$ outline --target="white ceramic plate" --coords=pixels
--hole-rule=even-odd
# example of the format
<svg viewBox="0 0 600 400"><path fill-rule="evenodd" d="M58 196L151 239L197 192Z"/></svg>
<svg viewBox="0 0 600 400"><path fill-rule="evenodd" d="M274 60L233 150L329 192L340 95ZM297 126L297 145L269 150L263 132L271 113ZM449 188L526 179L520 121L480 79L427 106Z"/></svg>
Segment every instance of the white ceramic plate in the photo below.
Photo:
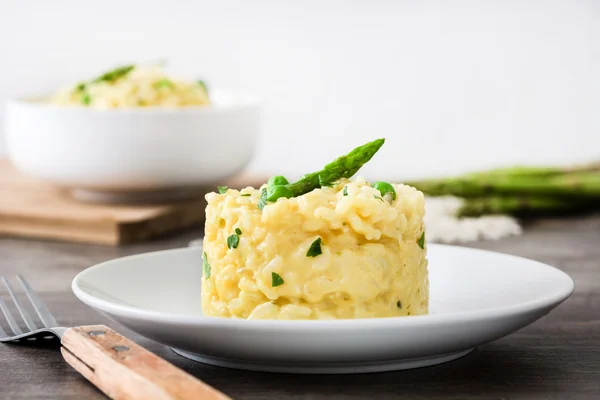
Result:
<svg viewBox="0 0 600 400"><path fill-rule="evenodd" d="M426 366L448 361L464 356L475 347L502 337L539 319L569 297L575 287L572 279L560 270L541 263L513 256L453 246L428 245L431 289L430 315L379 319L312 321L282 321L226 319L203 316L201 310L201 288L202 254L199 248L178 249L132 256L102 263L80 273L73 281L73 292L83 302L142 335L169 346L185 357L213 365L263 371L303 373L352 373L385 371Z"/></svg>

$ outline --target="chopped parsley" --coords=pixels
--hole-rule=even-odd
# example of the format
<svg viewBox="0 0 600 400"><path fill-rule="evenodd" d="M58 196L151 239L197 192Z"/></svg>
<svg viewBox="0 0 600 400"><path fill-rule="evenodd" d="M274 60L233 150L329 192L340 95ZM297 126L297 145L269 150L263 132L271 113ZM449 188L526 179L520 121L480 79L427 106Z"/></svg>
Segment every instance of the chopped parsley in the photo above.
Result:
<svg viewBox="0 0 600 400"><path fill-rule="evenodd" d="M165 78L160 80L155 83L155 88L159 89L164 88L172 89L174 86L173 82L168 79Z"/></svg>
<svg viewBox="0 0 600 400"><path fill-rule="evenodd" d="M249 193L245 193L240 195L242 196L240 197L249 197L252 195Z"/></svg>
<svg viewBox="0 0 600 400"><path fill-rule="evenodd" d="M348 193L347 186L344 186L343 191L343 196L348 196Z"/></svg>
<svg viewBox="0 0 600 400"><path fill-rule="evenodd" d="M207 257L206 252L203 252L203 272L206 279L209 279L211 275L211 267L207 259Z"/></svg>
<svg viewBox="0 0 600 400"><path fill-rule="evenodd" d="M321 254L322 254L321 243L322 243L322 239L320 237L314 241L311 245L306 254L307 257L315 257Z"/></svg>
<svg viewBox="0 0 600 400"><path fill-rule="evenodd" d="M397 308L401 309L402 307L401 301L399 299L396 304L397 306Z"/></svg>
<svg viewBox="0 0 600 400"><path fill-rule="evenodd" d="M227 245L229 249L235 249L238 247L239 243L239 235L238 233L230 235L227 239Z"/></svg>
<svg viewBox="0 0 600 400"><path fill-rule="evenodd" d="M208 88L205 82L206 81L200 80L198 80L197 83L202 87L206 94L208 94Z"/></svg>
<svg viewBox="0 0 600 400"><path fill-rule="evenodd" d="M85 105L89 105L91 102L91 98L89 94L85 93L84 93L81 98L81 103Z"/></svg>
<svg viewBox="0 0 600 400"><path fill-rule="evenodd" d="M284 281L282 277L278 274L274 272L272 272L272 287L276 287L281 285L284 284Z"/></svg>
<svg viewBox="0 0 600 400"><path fill-rule="evenodd" d="M76 86L74 90L77 92L82 92L84 91L86 87L86 83L84 82L82 82L77 85Z"/></svg>
<svg viewBox="0 0 600 400"><path fill-rule="evenodd" d="M235 232L237 235L241 235L242 233L242 232L240 228L236 228L235 231Z"/></svg>
<svg viewBox="0 0 600 400"><path fill-rule="evenodd" d="M421 249L424 249L425 239L425 232L423 232L419 239L418 238L417 243Z"/></svg>
<svg viewBox="0 0 600 400"><path fill-rule="evenodd" d="M218 192L221 194L226 194L226 193L228 189L228 187L226 186L218 186L217 189L218 187Z"/></svg>
<svg viewBox="0 0 600 400"><path fill-rule="evenodd" d="M263 188L261 194L258 204L258 208L261 210L263 210L267 203L267 189L265 188Z"/></svg>

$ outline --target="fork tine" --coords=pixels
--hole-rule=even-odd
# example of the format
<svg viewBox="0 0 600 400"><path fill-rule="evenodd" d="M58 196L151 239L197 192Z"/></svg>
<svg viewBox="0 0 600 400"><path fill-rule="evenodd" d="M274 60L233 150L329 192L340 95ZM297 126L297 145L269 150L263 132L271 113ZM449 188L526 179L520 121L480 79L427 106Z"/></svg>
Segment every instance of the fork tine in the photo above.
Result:
<svg viewBox="0 0 600 400"><path fill-rule="evenodd" d="M40 318L40 319L46 328L51 328L58 327L59 325L46 306L38 297L35 292L29 284L21 275L17 275L17 277L21 283L29 299Z"/></svg>
<svg viewBox="0 0 600 400"><path fill-rule="evenodd" d="M31 332L32 331L37 329L35 324L29 315L28 311L22 307L15 294L8 280L3 276L0 279L2 280L12 299L23 320Z"/></svg>
<svg viewBox="0 0 600 400"><path fill-rule="evenodd" d="M11 312L10 311L3 300L0 297L0 308L4 314L9 325L14 334L17 335L23 334L22 330L20 328L14 319Z"/></svg>

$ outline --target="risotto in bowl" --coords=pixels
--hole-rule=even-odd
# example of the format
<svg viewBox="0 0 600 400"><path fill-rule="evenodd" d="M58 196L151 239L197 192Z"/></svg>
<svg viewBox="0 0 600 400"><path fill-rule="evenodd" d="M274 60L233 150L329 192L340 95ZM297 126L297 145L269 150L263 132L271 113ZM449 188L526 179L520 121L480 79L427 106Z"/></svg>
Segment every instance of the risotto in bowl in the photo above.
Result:
<svg viewBox="0 0 600 400"><path fill-rule="evenodd" d="M210 104L207 86L203 80L192 81L173 78L167 75L161 66L144 66L126 65L105 73L87 82L83 82L63 88L50 97L49 102L53 104L64 106L75 106L101 109L120 108L165 107L205 106Z"/></svg>
<svg viewBox="0 0 600 400"><path fill-rule="evenodd" d="M429 289L424 224L424 195L410 186L380 182L371 184L362 178L349 179L384 144L382 139L363 146L327 165L323 170L310 174L291 184L282 176L273 177L259 189L248 187L240 191L223 188L207 195L206 223L203 251L202 310L206 316L253 319L345 319L420 315L428 313Z"/></svg>
<svg viewBox="0 0 600 400"><path fill-rule="evenodd" d="M50 95L10 101L7 107L7 133L8 155L13 164L22 172L72 190L75 195L83 199L126 198L145 198L157 194L161 195L192 193L198 188L209 186L228 178L242 170L251 160L260 128L260 102L254 95L209 89L204 82L170 77L161 67L129 65L117 68L87 81L73 84Z"/></svg>

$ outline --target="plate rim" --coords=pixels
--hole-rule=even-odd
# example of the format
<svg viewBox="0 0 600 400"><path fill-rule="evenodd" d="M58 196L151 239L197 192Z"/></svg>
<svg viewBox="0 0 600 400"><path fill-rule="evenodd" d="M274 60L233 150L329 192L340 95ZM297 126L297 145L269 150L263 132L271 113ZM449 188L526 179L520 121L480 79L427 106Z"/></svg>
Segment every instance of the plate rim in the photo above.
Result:
<svg viewBox="0 0 600 400"><path fill-rule="evenodd" d="M146 310L136 307L119 304L93 296L80 287L79 283L86 274L95 269L100 268L117 260L124 260L172 253L201 252L201 247L186 247L148 252L120 257L98 263L79 272L72 281L71 288L76 297L86 305L106 313L121 317L148 320L159 320L166 323L205 326L238 326L242 320L245 328L260 330L266 328L290 329L295 331L302 330L351 328L359 331L377 328L384 328L414 325L425 327L449 322L453 323L477 320L482 321L508 317L542 309L546 307L555 308L570 297L576 288L573 279L563 271L545 263L516 255L481 249L436 243L427 245L429 249L442 248L504 257L510 259L529 262L555 271L564 281L565 285L563 289L545 297L505 307L499 307L482 310L471 310L429 315L418 315L407 317L368 318L354 319L319 320L250 320L235 318L224 318Z"/></svg>

